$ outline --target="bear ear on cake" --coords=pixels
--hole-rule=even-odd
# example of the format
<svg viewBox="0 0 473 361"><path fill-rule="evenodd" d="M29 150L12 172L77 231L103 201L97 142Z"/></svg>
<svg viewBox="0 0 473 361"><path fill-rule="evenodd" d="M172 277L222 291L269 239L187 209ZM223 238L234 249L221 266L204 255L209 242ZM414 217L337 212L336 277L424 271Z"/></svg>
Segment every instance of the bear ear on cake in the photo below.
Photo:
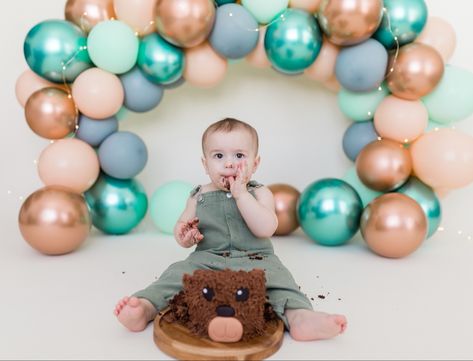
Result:
<svg viewBox="0 0 473 361"><path fill-rule="evenodd" d="M252 269L249 273L251 276L253 278L257 280L258 280L264 284L266 280L265 279L265 274L264 270L260 269Z"/></svg>

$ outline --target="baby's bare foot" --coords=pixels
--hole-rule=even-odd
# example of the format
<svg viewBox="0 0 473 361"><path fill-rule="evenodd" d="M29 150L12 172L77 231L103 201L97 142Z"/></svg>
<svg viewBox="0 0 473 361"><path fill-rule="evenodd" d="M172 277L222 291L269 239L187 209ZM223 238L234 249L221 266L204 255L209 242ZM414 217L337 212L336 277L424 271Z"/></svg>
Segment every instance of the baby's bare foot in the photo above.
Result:
<svg viewBox="0 0 473 361"><path fill-rule="evenodd" d="M345 331L347 324L346 318L342 315L330 314L302 309L286 310L286 313L290 327L290 335L296 340L301 341L305 341L327 339L337 336Z"/></svg>
<svg viewBox="0 0 473 361"><path fill-rule="evenodd" d="M133 297L125 297L118 302L115 308L114 313L122 324L131 331L138 332L144 330L149 322L155 317L156 313L153 305L149 301L132 296Z"/></svg>

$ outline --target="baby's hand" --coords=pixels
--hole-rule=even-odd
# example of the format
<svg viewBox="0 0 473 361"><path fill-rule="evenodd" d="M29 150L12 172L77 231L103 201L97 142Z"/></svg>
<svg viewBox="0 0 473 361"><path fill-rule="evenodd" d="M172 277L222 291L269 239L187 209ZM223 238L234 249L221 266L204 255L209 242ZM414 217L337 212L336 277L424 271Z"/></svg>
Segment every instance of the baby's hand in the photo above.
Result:
<svg viewBox="0 0 473 361"><path fill-rule="evenodd" d="M178 226L178 238L180 244L184 247L188 248L200 242L204 237L200 232L197 226L199 222L198 218L196 217L186 222L181 222Z"/></svg>
<svg viewBox="0 0 473 361"><path fill-rule="evenodd" d="M251 174L250 174L246 160L238 164L235 177L229 177L229 188L232 195L237 200L243 193L247 192L247 183L249 182Z"/></svg>

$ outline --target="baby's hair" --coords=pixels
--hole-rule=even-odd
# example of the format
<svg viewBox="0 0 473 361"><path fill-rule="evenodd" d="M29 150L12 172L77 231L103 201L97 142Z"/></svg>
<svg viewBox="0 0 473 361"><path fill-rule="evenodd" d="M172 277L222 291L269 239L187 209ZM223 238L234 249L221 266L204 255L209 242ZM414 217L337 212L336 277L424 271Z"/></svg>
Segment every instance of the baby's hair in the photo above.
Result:
<svg viewBox="0 0 473 361"><path fill-rule="evenodd" d="M244 129L248 131L254 139L256 147L256 155L258 152L259 143L257 131L249 124L234 118L225 118L212 124L207 128L203 134L202 139L202 150L205 155L205 143L209 135L214 133L218 131L225 132L230 132L236 129Z"/></svg>

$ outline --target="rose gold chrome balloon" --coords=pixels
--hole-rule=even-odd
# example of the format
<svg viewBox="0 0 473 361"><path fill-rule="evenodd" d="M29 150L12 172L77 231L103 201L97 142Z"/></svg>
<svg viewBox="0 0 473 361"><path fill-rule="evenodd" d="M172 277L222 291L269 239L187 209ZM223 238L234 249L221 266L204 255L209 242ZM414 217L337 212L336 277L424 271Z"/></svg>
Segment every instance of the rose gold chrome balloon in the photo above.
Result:
<svg viewBox="0 0 473 361"><path fill-rule="evenodd" d="M377 29L382 19L383 5L383 0L323 0L320 5L318 16L319 23L322 29L332 43L345 46L359 43L369 38Z"/></svg>
<svg viewBox="0 0 473 361"><path fill-rule="evenodd" d="M297 202L300 196L300 192L295 188L286 184L272 184L267 187L273 192L275 203L276 213L278 220L278 226L275 232L275 235L287 235L291 233L300 226L297 217Z"/></svg>
<svg viewBox="0 0 473 361"><path fill-rule="evenodd" d="M357 173L361 181L368 187L378 191L385 192L393 190L401 186L409 178L412 168L412 162L408 150L400 143L387 139L381 139L368 144L359 153L356 160L356 167Z"/></svg>
<svg viewBox="0 0 473 361"><path fill-rule="evenodd" d="M156 16L156 26L159 33L167 40L175 45L188 48L201 44L208 36L212 28L215 17L215 6L213 0L158 0L155 10Z"/></svg>
<svg viewBox="0 0 473 361"><path fill-rule="evenodd" d="M443 76L444 70L444 64L441 55L431 46L420 43L410 43L400 48L398 56L392 55L388 67L387 83L388 87L393 94L401 98L409 100L417 100L431 92L437 85Z"/></svg>
<svg viewBox="0 0 473 361"><path fill-rule="evenodd" d="M113 5L113 0L68 0L65 6L65 18L79 26L83 31L87 33L99 22L116 18L116 17Z"/></svg>
<svg viewBox="0 0 473 361"><path fill-rule="evenodd" d="M421 244L427 235L427 219L421 206L413 199L401 193L389 193L374 199L365 209L362 214L360 224L360 231L369 248L378 255L391 258L400 258L408 255L415 251Z"/></svg>
<svg viewBox="0 0 473 361"><path fill-rule="evenodd" d="M35 249L42 253L50 255L57 255L71 252L78 248L88 235L91 227L91 221L86 202L82 196L69 190L69 189L57 186L48 186L40 189L31 194L24 202L20 210L19 217L19 227L22 235L26 242Z"/></svg>
<svg viewBox="0 0 473 361"><path fill-rule="evenodd" d="M42 137L49 139L60 139L75 131L78 114L75 104L71 96L63 90L53 87L48 87L36 91L29 97L25 105L25 118L30 128L37 134Z"/></svg>

